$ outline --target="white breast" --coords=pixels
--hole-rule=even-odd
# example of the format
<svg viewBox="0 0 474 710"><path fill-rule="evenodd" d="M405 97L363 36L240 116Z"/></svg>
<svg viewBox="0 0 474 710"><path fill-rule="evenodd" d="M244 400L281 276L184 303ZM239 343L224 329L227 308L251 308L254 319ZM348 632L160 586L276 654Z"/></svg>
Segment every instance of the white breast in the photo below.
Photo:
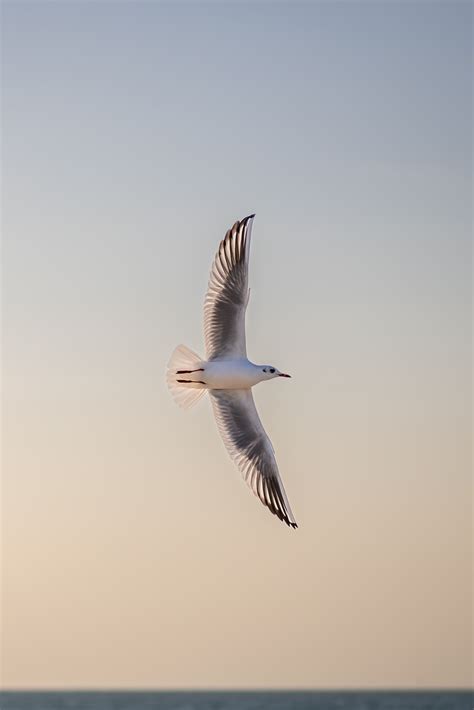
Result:
<svg viewBox="0 0 474 710"><path fill-rule="evenodd" d="M203 380L210 389L246 389L256 384L261 380L259 368L251 363L246 359L240 359L236 360L215 360L205 363L204 367Z"/></svg>

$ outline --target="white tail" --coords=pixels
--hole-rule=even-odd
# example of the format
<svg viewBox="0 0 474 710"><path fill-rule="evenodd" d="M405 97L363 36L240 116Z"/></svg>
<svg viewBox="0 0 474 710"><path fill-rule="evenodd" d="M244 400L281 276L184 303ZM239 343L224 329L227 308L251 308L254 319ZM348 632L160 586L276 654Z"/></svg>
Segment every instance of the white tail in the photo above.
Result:
<svg viewBox="0 0 474 710"><path fill-rule="evenodd" d="M199 370L203 367L203 361L199 356L187 347L181 344L176 347L172 354L167 366L167 373L166 378L169 389L177 404L184 409L188 409L196 403L206 391L206 386L199 381L202 374ZM180 369L186 371L185 373L179 373Z"/></svg>

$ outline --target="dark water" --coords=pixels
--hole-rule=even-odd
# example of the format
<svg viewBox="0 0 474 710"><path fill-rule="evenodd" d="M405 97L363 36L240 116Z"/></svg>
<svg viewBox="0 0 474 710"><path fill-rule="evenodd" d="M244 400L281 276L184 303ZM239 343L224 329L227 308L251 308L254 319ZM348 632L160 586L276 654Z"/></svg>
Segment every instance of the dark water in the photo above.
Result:
<svg viewBox="0 0 474 710"><path fill-rule="evenodd" d="M339 692L335 691L287 692L215 692L6 692L0 693L0 710L229 710L474 710L474 694L469 691L398 692L394 691L357 691Z"/></svg>

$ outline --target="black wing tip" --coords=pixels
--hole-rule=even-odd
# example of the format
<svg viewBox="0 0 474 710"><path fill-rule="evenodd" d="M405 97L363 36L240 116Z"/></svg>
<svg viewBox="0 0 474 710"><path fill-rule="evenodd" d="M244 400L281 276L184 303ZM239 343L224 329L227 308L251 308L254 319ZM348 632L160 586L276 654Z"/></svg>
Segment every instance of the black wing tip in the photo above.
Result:
<svg viewBox="0 0 474 710"><path fill-rule="evenodd" d="M255 217L255 213L254 213L244 217L242 220L241 219L239 224L242 226L244 226L251 220Z"/></svg>
<svg viewBox="0 0 474 710"><path fill-rule="evenodd" d="M297 529L298 527L297 523L288 521L284 521L288 523L286 524L293 529Z"/></svg>

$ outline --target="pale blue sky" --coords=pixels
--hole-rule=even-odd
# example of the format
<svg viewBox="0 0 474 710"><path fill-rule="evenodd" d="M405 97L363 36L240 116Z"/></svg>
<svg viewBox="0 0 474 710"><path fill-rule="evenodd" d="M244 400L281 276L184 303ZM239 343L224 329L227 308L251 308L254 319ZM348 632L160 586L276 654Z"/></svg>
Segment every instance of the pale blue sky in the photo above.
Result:
<svg viewBox="0 0 474 710"><path fill-rule="evenodd" d="M472 6L466 2L161 3L157 2L2 2L3 146L4 383L5 683L12 686L344 686L467 685L470 681L470 486ZM254 501L226 456L206 402L187 415L175 408L164 383L165 362L178 341L202 352L202 303L213 253L229 224L254 211L248 338L249 357L292 373L292 381L259 386L254 396L271 435L299 530L291 534Z"/></svg>

